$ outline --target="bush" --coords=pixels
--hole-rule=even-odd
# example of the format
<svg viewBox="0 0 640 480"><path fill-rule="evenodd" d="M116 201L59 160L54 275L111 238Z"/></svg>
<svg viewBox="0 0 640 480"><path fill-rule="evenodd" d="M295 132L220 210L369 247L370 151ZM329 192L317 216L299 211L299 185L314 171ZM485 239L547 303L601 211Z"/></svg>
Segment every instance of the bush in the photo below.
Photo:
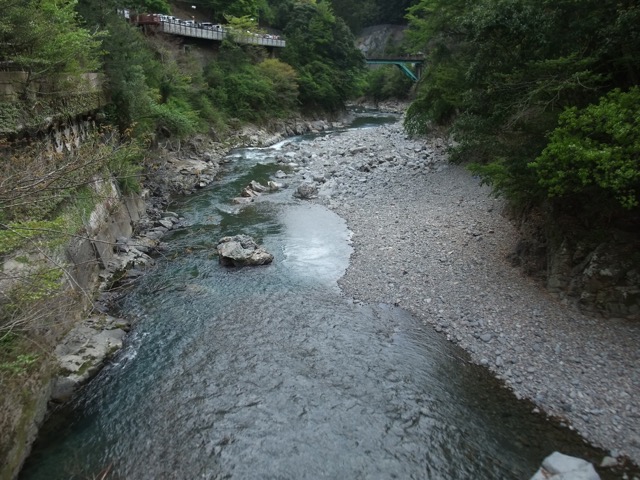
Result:
<svg viewBox="0 0 640 480"><path fill-rule="evenodd" d="M392 98L402 99L406 99L414 83L395 66L387 65L372 69L367 72L364 92L366 96L372 99L376 102Z"/></svg>
<svg viewBox="0 0 640 480"><path fill-rule="evenodd" d="M298 100L299 90L296 71L289 65L276 59L267 59L257 65L257 71L261 77L269 79L272 85L272 92L270 96L270 110L277 116L281 116L285 114L296 110L298 105Z"/></svg>
<svg viewBox="0 0 640 480"><path fill-rule="evenodd" d="M640 88L635 87L626 92L616 89L601 99L597 105L591 105L583 109L568 108L560 116L558 126L550 136L549 143L540 156L530 165L536 172L540 185L545 188L549 197L576 195L599 199L612 199L625 209L638 208L640 196Z"/></svg>

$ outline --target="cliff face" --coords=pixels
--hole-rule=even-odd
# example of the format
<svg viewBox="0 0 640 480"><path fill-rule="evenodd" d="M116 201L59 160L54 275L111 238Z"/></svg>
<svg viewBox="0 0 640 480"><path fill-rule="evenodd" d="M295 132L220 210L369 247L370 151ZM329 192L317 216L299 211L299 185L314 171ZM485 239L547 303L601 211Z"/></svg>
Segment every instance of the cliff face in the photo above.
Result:
<svg viewBox="0 0 640 480"><path fill-rule="evenodd" d="M512 263L544 283L548 290L565 301L577 305L584 311L599 314L606 318L624 318L630 320L640 320L640 239L636 233L613 227L606 231L590 231L579 225L572 218L548 219L532 211L519 224L521 238L510 257Z"/></svg>
<svg viewBox="0 0 640 480"><path fill-rule="evenodd" d="M404 33L407 27L403 25L385 25L387 24L368 27L362 30L356 39L356 46L366 57L381 56L385 56L398 47L402 42L404 38Z"/></svg>
<svg viewBox="0 0 640 480"><path fill-rule="evenodd" d="M113 188L113 184L107 184L100 187L105 196L103 202L97 205L91 216L86 236L72 237L57 260L69 274L71 281L58 300L52 298L51 302L64 302L60 315L54 314L52 320L41 326L47 330L41 333L40 354L42 360L37 370L27 370L1 378L0 418L0 480L9 480L16 478L24 461L29 453L48 408L48 403L60 371L53 357L53 351L68 329L82 322L92 293L102 279L100 275L106 266L115 260L114 247L119 239L132 235L134 227L145 215L146 205L143 197L136 195L122 196ZM30 265L18 259L26 256L23 250L4 257L0 269L3 278L22 276L20 269L29 269Z"/></svg>

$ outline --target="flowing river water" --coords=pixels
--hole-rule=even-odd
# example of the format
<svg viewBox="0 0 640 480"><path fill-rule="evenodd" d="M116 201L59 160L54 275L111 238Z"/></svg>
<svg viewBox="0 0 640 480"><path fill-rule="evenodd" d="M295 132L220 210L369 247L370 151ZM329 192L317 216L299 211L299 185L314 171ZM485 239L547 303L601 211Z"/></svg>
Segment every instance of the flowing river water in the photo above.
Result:
<svg viewBox="0 0 640 480"><path fill-rule="evenodd" d="M168 237L169 251L122 302L120 314L135 320L125 347L64 411L49 420L20 478L27 479L107 478L128 479L394 479L527 479L535 472L543 458L555 450L584 457L595 457L596 452L569 430L532 413L532 404L518 401L483 369L468 363L466 354L398 307L357 303L342 294L336 282L346 270L352 250L345 221L324 207L293 199L291 189L264 196L243 209L230 202L251 179L265 183L281 166L274 162L278 146L264 149L245 149L232 152L226 173L216 183L171 207L185 218L185 226ZM250 234L276 256L270 266L238 269L221 267L214 252L218 238L238 233Z"/></svg>

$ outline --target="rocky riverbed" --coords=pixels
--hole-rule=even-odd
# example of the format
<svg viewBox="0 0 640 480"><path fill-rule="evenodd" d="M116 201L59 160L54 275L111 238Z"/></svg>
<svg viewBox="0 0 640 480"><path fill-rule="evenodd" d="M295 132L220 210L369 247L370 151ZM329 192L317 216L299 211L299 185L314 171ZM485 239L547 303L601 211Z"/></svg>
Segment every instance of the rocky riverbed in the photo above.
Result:
<svg viewBox="0 0 640 480"><path fill-rule="evenodd" d="M442 139L408 139L399 123L371 128L347 131L337 136L323 137L284 146L279 160L288 178L277 177L295 187L303 183L317 187L317 199L346 219L353 234L354 253L348 271L340 283L345 292L364 302L382 302L402 306L422 320L426 328L433 328L469 352L472 361L486 366L521 398L531 398L544 414L561 418L568 428L575 428L591 442L608 450L612 457L640 462L640 324L584 315L573 306L550 295L543 286L525 275L507 260L518 242L518 231L504 213L504 204L463 167L448 164Z"/></svg>
<svg viewBox="0 0 640 480"><path fill-rule="evenodd" d="M286 144L278 153L282 169L273 180L289 185L292 195L325 204L348 221L355 251L346 275L340 282L345 293L361 301L399 305L421 319L426 328L432 328L469 352L472 361L486 366L520 397L533 400L541 413L558 417L593 443L611 452L607 464L614 465L627 457L640 464L640 372L637 365L640 358L640 324L588 316L552 295L508 260L519 240L518 231L504 213L504 204L465 169L448 163L442 139L409 139L397 123ZM134 265L151 261L146 254L163 249L161 237L180 221L167 210L171 193L189 193L211 182L223 166L229 146L203 139L197 139L159 160L154 169L161 182L147 181L150 192L147 218L138 225L138 237L118 243L118 254ZM268 145L296 133L323 131L340 125L317 121L297 124L276 134L257 130L244 132L233 145ZM105 291L97 306L106 311L118 293ZM124 283L135 280L140 271L136 268L125 273Z"/></svg>

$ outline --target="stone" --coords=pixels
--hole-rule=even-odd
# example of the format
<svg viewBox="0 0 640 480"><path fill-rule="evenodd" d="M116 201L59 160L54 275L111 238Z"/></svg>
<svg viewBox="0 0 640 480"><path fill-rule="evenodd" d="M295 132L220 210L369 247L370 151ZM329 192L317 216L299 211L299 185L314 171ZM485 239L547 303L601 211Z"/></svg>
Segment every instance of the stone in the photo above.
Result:
<svg viewBox="0 0 640 480"><path fill-rule="evenodd" d="M307 183L303 183L296 189L295 196L301 199L311 199L317 197L318 189L314 184Z"/></svg>
<svg viewBox="0 0 640 480"><path fill-rule="evenodd" d="M259 192L259 193L267 191L267 187L254 180L252 181L251 181L248 187L249 188L255 192Z"/></svg>
<svg viewBox="0 0 640 480"><path fill-rule="evenodd" d="M349 152L352 156L353 155L364 152L369 148L365 146L361 146L359 147L355 147L350 149Z"/></svg>
<svg viewBox="0 0 640 480"><path fill-rule="evenodd" d="M78 383L70 378L62 376L56 378L53 384L51 395L51 401L58 403L63 403L71 399L75 390L78 386Z"/></svg>
<svg viewBox="0 0 640 480"><path fill-rule="evenodd" d="M254 198L252 197L235 197L230 201L235 204L239 204L241 205L250 203L254 201Z"/></svg>
<svg viewBox="0 0 640 480"><path fill-rule="evenodd" d="M245 187L242 191L241 194L241 196L247 198L251 198L256 197L260 195L259 192L257 192L253 190L249 187Z"/></svg>
<svg viewBox="0 0 640 480"><path fill-rule="evenodd" d="M162 219L158 220L157 224L169 230L173 228L173 223L171 220L162 218L164 219Z"/></svg>
<svg viewBox="0 0 640 480"><path fill-rule="evenodd" d="M250 236L244 235L237 235L235 236L222 238L218 243L217 248L220 264L227 266L248 266L263 265L271 263L275 257L257 244Z"/></svg>
<svg viewBox="0 0 640 480"><path fill-rule="evenodd" d="M579 458L573 457L558 452L554 452L543 460L542 466L530 480L600 480L599 476L595 470L592 464L585 460Z"/></svg>
<svg viewBox="0 0 640 480"><path fill-rule="evenodd" d="M600 467L605 468L610 468L615 467L618 465L618 461L615 457L605 456L602 460L600 464Z"/></svg>
<svg viewBox="0 0 640 480"><path fill-rule="evenodd" d="M270 180L267 184L267 186L271 192L277 191L285 187L286 186L282 183L271 181Z"/></svg>
<svg viewBox="0 0 640 480"><path fill-rule="evenodd" d="M76 388L90 379L100 370L106 359L122 346L124 338L131 325L125 320L116 318L108 316L94 316L75 326L55 349L55 355L60 373L53 386L52 401L63 402L70 399Z"/></svg>

